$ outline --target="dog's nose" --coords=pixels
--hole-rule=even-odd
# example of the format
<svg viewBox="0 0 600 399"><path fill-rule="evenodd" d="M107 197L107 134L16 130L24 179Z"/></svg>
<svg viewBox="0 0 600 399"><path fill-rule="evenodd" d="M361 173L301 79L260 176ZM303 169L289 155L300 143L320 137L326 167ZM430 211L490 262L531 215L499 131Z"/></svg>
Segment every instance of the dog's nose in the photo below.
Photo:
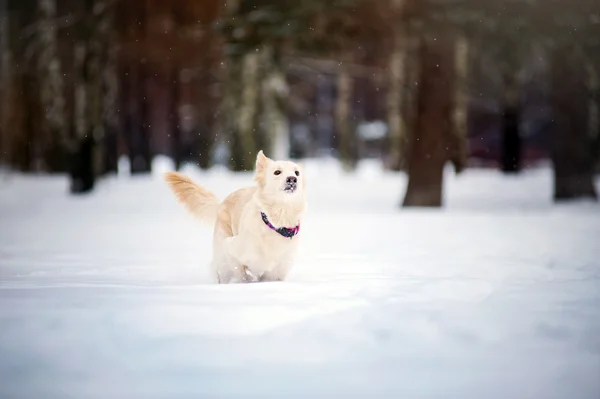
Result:
<svg viewBox="0 0 600 399"><path fill-rule="evenodd" d="M293 176L290 176L286 178L286 183L290 184L295 183L297 183L297 177Z"/></svg>

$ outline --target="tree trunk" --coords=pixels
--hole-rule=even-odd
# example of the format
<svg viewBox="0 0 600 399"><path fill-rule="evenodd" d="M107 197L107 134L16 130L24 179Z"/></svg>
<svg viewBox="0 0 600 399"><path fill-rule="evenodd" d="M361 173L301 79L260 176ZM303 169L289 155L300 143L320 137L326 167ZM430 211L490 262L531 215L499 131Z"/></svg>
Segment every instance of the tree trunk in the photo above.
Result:
<svg viewBox="0 0 600 399"><path fill-rule="evenodd" d="M151 161L152 161L150 140L148 103L147 92L147 70L146 61L141 55L136 59L130 59L125 72L127 101L128 107L127 111L125 131L129 153L131 174L142 174L151 172ZM133 36L138 42L140 47L135 49L138 55L147 50L146 35L147 3L144 1L140 3L132 3L131 7L134 12L134 19L139 22L133 29Z"/></svg>
<svg viewBox="0 0 600 399"><path fill-rule="evenodd" d="M403 204L406 207L413 206L438 207L442 206L442 190L444 166L450 158L452 145L456 142L452 132L452 121L453 99L452 82L455 77L454 68L454 54L452 42L438 37L436 41L431 40L425 41L421 44L419 70L419 90L417 102L416 131L411 137L409 146L408 169L408 184Z"/></svg>
<svg viewBox="0 0 600 399"><path fill-rule="evenodd" d="M402 101L405 88L406 54L404 33L400 28L396 28L394 40L394 46L390 55L389 66L389 84L387 100L387 106L389 133L389 164L391 170L398 171L404 167L406 144L407 140L406 129L406 123Z"/></svg>
<svg viewBox="0 0 600 399"><path fill-rule="evenodd" d="M338 140L339 155L343 168L348 171L354 169L356 165L355 142L356 140L352 124L350 120L353 82L349 69L349 56L345 54L342 58L337 78L337 95L335 107L335 121Z"/></svg>
<svg viewBox="0 0 600 399"><path fill-rule="evenodd" d="M502 139L501 168L504 173L515 173L519 172L521 168L522 148L522 139L520 133L520 120L519 85L515 70L504 78L504 93L502 105Z"/></svg>
<svg viewBox="0 0 600 399"><path fill-rule="evenodd" d="M103 59L102 66L103 103L102 106L102 121L104 129L103 150L103 158L101 174L117 173L118 169L118 146L119 124L119 81L117 69L118 58L116 44L117 38L115 21L116 3L105 4L104 11L100 19L100 35L102 42L102 55Z"/></svg>
<svg viewBox="0 0 600 399"><path fill-rule="evenodd" d="M197 117L195 127L197 141L195 142L196 158L198 165L201 169L208 169L211 165L212 158L211 157L217 136L217 132L219 128L219 123L215 121L215 105L217 101L212 89L214 82L212 76L215 72L212 65L201 73L199 81L194 83L201 89L201 98L195 101L195 108Z"/></svg>
<svg viewBox="0 0 600 399"><path fill-rule="evenodd" d="M597 199L597 194L594 187L593 158L591 148L591 137L589 129L589 107L588 84L582 60L576 56L567 56L562 53L554 55L551 66L552 76L552 100L554 113L553 128L553 143L552 158L554 166L554 201L560 201L586 198Z"/></svg>
<svg viewBox="0 0 600 399"><path fill-rule="evenodd" d="M75 46L75 59L77 80L75 86L75 130L76 134L74 151L71 167L71 193L76 194L84 194L93 190L97 177L102 170L102 142L104 138L103 87L102 61L103 53L103 41L102 20L105 9L103 0L85 0L85 17L81 20L80 41Z"/></svg>
<svg viewBox="0 0 600 399"><path fill-rule="evenodd" d="M227 138L230 153L229 166L233 171L245 171L253 169L256 153L255 133L258 110L257 104L260 88L258 80L259 55L257 51L250 53L233 53L227 59L226 67L223 71L224 75L224 92L221 99L219 121L220 129ZM225 12L228 17L243 19L243 14L240 6L242 2L238 0L230 0L225 3Z"/></svg>
<svg viewBox="0 0 600 399"><path fill-rule="evenodd" d="M87 193L93 190L96 178L93 165L93 150L95 145L93 135L89 135L90 118L87 114L89 97L88 92L86 62L89 50L86 36L75 44L74 67L75 78L74 87L74 128L75 136L70 165L70 172L71 182L70 191L74 194L82 194Z"/></svg>
<svg viewBox="0 0 600 399"><path fill-rule="evenodd" d="M235 108L229 110L235 115L237 114L234 144L232 155L233 169L237 171L245 171L254 169L254 162L257 151L255 142L258 118L258 104L260 91L259 70L259 61L260 57L258 52L251 52L243 55L239 65L233 66L231 73L239 76L241 83L241 91L239 101L239 110L236 112ZM232 88L234 91L230 94L235 96L236 88ZM236 77L229 84L235 84Z"/></svg>
<svg viewBox="0 0 600 399"><path fill-rule="evenodd" d="M455 71L453 127L454 139L453 152L450 159L455 168L456 173L460 173L467 167L468 161L468 111L469 107L468 100L468 88L469 44L467 40L463 35L459 35L456 40L454 57L455 63Z"/></svg>
<svg viewBox="0 0 600 399"><path fill-rule="evenodd" d="M286 108L289 91L286 79L281 66L279 58L274 49L270 46L266 46L264 50L266 74L263 85L264 99L264 120L266 127L266 137L270 139L270 152L272 157L276 159L287 159L290 155L290 148L289 125L285 109Z"/></svg>
<svg viewBox="0 0 600 399"><path fill-rule="evenodd" d="M172 146L172 153L176 170L180 170L183 163L184 157L183 153L184 149L182 138L180 123L180 116L179 112L180 102L180 75L181 71L173 60L171 62L171 69L169 83L170 92L169 105L169 119L170 139Z"/></svg>
<svg viewBox="0 0 600 399"><path fill-rule="evenodd" d="M40 98L43 115L42 134L41 144L46 167L51 171L66 171L66 166L64 162L69 142L65 118L65 106L63 76L58 50L56 21L56 0L38 0L39 21L38 38L39 57L37 59L37 67L40 84Z"/></svg>
<svg viewBox="0 0 600 399"><path fill-rule="evenodd" d="M587 66L588 72L588 85L590 94L589 105L589 125L588 127L592 144L592 154L594 166L594 171L598 172L600 165L600 76L596 66L590 61Z"/></svg>
<svg viewBox="0 0 600 399"><path fill-rule="evenodd" d="M0 139L3 143L3 153L5 162L11 167L21 170L29 170L31 165L29 141L28 132L26 128L26 120L33 117L26 113L27 86L28 82L24 59L24 55L27 42L19 39L21 27L21 19L19 13L12 11L8 4L8 10L10 18L6 19L8 34L0 40L8 40L3 53L3 68L6 74L6 88L3 106L2 136Z"/></svg>
<svg viewBox="0 0 600 399"><path fill-rule="evenodd" d="M11 73L11 55L9 39L10 30L9 25L10 20L9 15L8 0L0 0L0 166L10 164L10 138L11 134L9 124L10 95L11 81L10 77Z"/></svg>
<svg viewBox="0 0 600 399"><path fill-rule="evenodd" d="M16 148L17 166L19 170L24 172L39 171L36 166L39 165L40 156L39 151L39 140L36 134L39 120L39 114L38 110L40 109L38 101L38 83L36 78L24 72L21 76L22 102L20 105L22 108L22 130L20 135L17 135L17 146Z"/></svg>

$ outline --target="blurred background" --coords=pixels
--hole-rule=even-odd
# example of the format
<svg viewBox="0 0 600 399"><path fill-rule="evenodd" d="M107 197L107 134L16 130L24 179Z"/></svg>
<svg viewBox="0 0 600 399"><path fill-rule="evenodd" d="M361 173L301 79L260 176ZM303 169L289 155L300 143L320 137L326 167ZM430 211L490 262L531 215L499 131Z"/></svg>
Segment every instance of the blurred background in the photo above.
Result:
<svg viewBox="0 0 600 399"><path fill-rule="evenodd" d="M552 164L555 201L597 197L593 177L600 169L600 1L591 0L168 0L0 0L0 163L5 170L36 174L68 174L71 194L90 193L104 177L117 174L134 175L151 173L156 157L169 157L177 170L188 163L206 169L219 165L234 171L252 170L258 149L277 159L336 158L350 174L361 159L379 159L385 169L409 175L403 206L442 206L444 167L452 165L457 174L469 167L487 167L512 175L540 163Z"/></svg>

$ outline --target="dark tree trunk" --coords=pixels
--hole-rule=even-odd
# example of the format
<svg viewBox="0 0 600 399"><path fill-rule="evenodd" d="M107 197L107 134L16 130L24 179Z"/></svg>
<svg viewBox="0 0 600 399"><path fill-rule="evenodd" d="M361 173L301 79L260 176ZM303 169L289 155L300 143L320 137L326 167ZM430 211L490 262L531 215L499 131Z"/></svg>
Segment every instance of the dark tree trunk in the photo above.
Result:
<svg viewBox="0 0 600 399"><path fill-rule="evenodd" d="M226 60L226 68L224 72L223 95L221 99L219 122L221 129L227 135L230 155L229 166L233 171L245 171L254 169L255 155L257 151L257 144L255 140L257 124L259 87L258 73L259 55L256 51L248 52L240 49L239 53L231 53ZM228 17L238 18L243 22L245 15L242 6L251 4L238 1L227 1L225 5L225 13Z"/></svg>
<svg viewBox="0 0 600 399"><path fill-rule="evenodd" d="M146 96L146 90L145 67L141 63L135 62L135 64L128 66L125 78L128 82L122 86L127 99L128 106L125 127L130 159L130 170L131 174L149 173L151 169L150 142L148 118L148 102Z"/></svg>
<svg viewBox="0 0 600 399"><path fill-rule="evenodd" d="M177 55L171 55L169 66L169 80L168 85L170 93L169 104L169 125L171 146L175 169L179 172L185 159L186 152L189 152L189 147L183 142L183 138L180 114L180 108L182 104L182 72L179 60ZM180 8L174 2L171 7L171 15L173 26L177 27L181 25L183 17L180 12Z"/></svg>
<svg viewBox="0 0 600 399"><path fill-rule="evenodd" d="M32 75L25 73L23 76L23 101L22 105L24 109L23 121L24 133L23 137L18 139L18 151L19 169L25 172L38 171L37 167L40 163L42 157L39 139L37 132L37 128L39 120L39 114L40 106L37 94L39 92L37 79Z"/></svg>
<svg viewBox="0 0 600 399"><path fill-rule="evenodd" d="M41 132L41 142L45 167L51 172L66 172L65 156L67 153L69 138L67 134L67 126L65 118L65 106L63 74L63 69L59 55L58 34L55 20L57 16L57 0L37 0L38 26L36 38L36 43L38 48L37 57L37 73L39 77L39 94L42 112L41 124L38 128Z"/></svg>
<svg viewBox="0 0 600 399"><path fill-rule="evenodd" d="M522 138L520 132L520 123L521 111L519 98L520 86L516 70L506 72L504 79L504 90L502 102L501 130L502 134L501 147L501 158L500 156L501 170L505 173L516 173L521 170L522 158Z"/></svg>
<svg viewBox="0 0 600 399"><path fill-rule="evenodd" d="M148 104L147 91L147 67L146 62L142 55L129 60L124 77L127 81L122 88L125 92L127 104L125 131L129 153L131 174L142 174L151 172L151 153ZM133 13L134 20L139 22L133 28L133 35L140 44L142 51L137 52L141 55L147 49L146 36L146 21L147 5L145 1L140 3L133 3L128 7Z"/></svg>
<svg viewBox="0 0 600 399"><path fill-rule="evenodd" d="M71 179L70 192L73 194L84 194L92 191L95 185L96 175L94 168L93 157L95 145L94 135L90 132L91 119L88 113L89 109L89 94L90 88L89 81L90 77L89 62L89 27L83 22L80 32L81 36L79 42L75 44L75 75L74 92L75 104L73 126L75 139L72 148L72 152L70 156L70 181ZM86 3L85 11L87 15L92 6Z"/></svg>
<svg viewBox="0 0 600 399"><path fill-rule="evenodd" d="M451 157L453 145L452 128L453 95L452 84L454 76L454 53L452 43L439 38L435 41L429 41L422 43L420 51L420 63L419 90L417 102L416 131L410 136L408 160L408 185L403 203L405 207L411 206L440 207L442 203L443 170L446 163Z"/></svg>
<svg viewBox="0 0 600 399"><path fill-rule="evenodd" d="M393 26L393 35L391 39L391 43L388 62L388 70L387 107L388 135L389 139L387 151L387 155L388 159L387 164L390 170L399 171L405 167L405 158L407 139L406 129L407 125L404 100L408 80L407 71L407 62L408 32L406 28L406 23L402 19L403 7L407 4L403 1L391 1L391 11L397 19L403 21Z"/></svg>
<svg viewBox="0 0 600 399"><path fill-rule="evenodd" d="M455 39L454 50L454 74L453 85L454 89L453 116L453 134L450 139L451 147L450 161L453 165L456 173L460 173L468 166L468 112L469 108L468 93L469 55L469 42L465 36L460 35Z"/></svg>
<svg viewBox="0 0 600 399"><path fill-rule="evenodd" d="M104 116L103 112L105 91L103 89L103 46L104 34L102 25L105 9L104 0L86 0L83 4L85 8L84 15L80 22L79 35L80 40L75 47L75 71L77 78L75 85L75 140L73 152L71 159L71 193L76 194L84 194L93 190L97 178L103 170L101 163L103 159L102 153L104 149Z"/></svg>
<svg viewBox="0 0 600 399"><path fill-rule="evenodd" d="M9 39L10 35L9 22L10 24L9 13L8 0L0 0L0 166L9 163L8 155L10 150L9 138L11 134L9 126L9 102L11 66L11 53Z"/></svg>
<svg viewBox="0 0 600 399"><path fill-rule="evenodd" d="M117 50L114 44L118 38L117 37L115 16L116 12L117 4L112 3L106 4L100 21L101 27L102 50L103 64L102 78L103 90L103 111L102 121L104 128L102 174L117 173L118 169L118 147L119 119L118 115L119 83L117 68L118 61L117 56Z"/></svg>
<svg viewBox="0 0 600 399"><path fill-rule="evenodd" d="M195 128L196 134L194 135L195 141L194 149L198 166L203 169L208 169L211 164L211 154L214 147L216 136L214 132L215 125L214 120L214 109L215 99L211 96L202 95L202 101L197 101L196 114L198 115ZM213 84L209 73L203 72L201 79L198 83L202 88L209 87ZM203 89L203 92L207 91Z"/></svg>
<svg viewBox="0 0 600 399"><path fill-rule="evenodd" d="M72 194L83 194L91 192L94 188L96 180L96 174L94 168L94 153L96 144L93 137L87 136L77 142L75 150L71 156L70 162L71 168L70 172L71 182L70 190Z"/></svg>
<svg viewBox="0 0 600 399"><path fill-rule="evenodd" d="M170 142L171 140L172 153L176 170L180 170L184 160L184 146L182 140L179 111L180 101L180 70L176 65L172 65L169 84L170 91L169 108Z"/></svg>
<svg viewBox="0 0 600 399"><path fill-rule="evenodd" d="M503 105L502 126L502 142L501 167L503 172L508 173L515 173L521 170L521 161L522 157L521 153L522 149L522 141L519 130L520 114L519 106Z"/></svg>
<svg viewBox="0 0 600 399"><path fill-rule="evenodd" d="M337 79L337 94L334 113L340 160L344 169L349 171L355 169L357 162L357 146L354 125L351 121L352 107L352 99L353 79L350 73L349 65L351 58L351 54L344 54L342 57L342 62L339 69Z"/></svg>
<svg viewBox="0 0 600 399"><path fill-rule="evenodd" d="M41 171L43 163L43 147L41 141L40 129L42 112L40 101L40 83L34 60L27 54L35 54L36 50L35 35L22 35L23 30L37 22L36 13L27 12L23 7L19 7L17 2L9 2L8 6L15 18L14 29L15 34L9 37L15 56L14 62L15 96L22 101L17 104L11 104L11 113L18 114L16 122L19 126L12 126L18 129L14 136L13 148L15 152L15 163L19 170L24 172ZM31 2L31 7L35 7L35 2Z"/></svg>
<svg viewBox="0 0 600 399"><path fill-rule="evenodd" d="M597 195L594 185L593 156L591 149L591 136L589 126L589 99L586 81L586 74L583 67L584 63L575 56L569 57L561 54L553 56L552 71L552 86L553 120L552 159L554 166L554 200L559 201L588 198L597 199Z"/></svg>

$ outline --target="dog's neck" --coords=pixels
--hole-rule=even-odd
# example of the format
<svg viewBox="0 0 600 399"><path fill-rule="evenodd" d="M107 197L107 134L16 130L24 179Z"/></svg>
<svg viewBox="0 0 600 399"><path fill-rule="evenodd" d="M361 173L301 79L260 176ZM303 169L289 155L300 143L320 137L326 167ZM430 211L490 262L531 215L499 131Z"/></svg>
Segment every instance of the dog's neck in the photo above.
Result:
<svg viewBox="0 0 600 399"><path fill-rule="evenodd" d="M304 196L299 194L293 195L282 193L281 195L271 196L264 194L259 188L255 195L255 200L261 212L265 214L270 222L276 227L294 227L299 224L305 210L306 205Z"/></svg>

